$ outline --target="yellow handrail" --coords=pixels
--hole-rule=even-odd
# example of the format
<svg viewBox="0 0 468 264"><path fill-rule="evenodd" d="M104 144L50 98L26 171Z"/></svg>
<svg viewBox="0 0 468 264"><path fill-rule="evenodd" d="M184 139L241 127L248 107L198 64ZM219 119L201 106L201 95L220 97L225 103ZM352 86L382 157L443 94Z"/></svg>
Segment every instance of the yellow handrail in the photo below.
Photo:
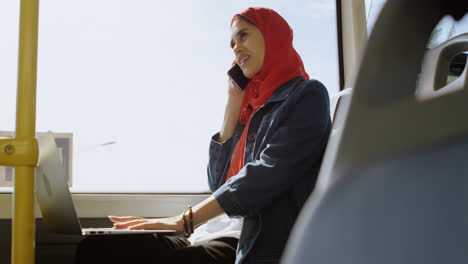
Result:
<svg viewBox="0 0 468 264"><path fill-rule="evenodd" d="M16 155L16 159L14 196L14 208L12 232L12 264L33 264L35 259L34 242L35 225L34 212L34 167L37 160L37 146L35 142L36 110L36 87L37 65L38 21L38 0L21 0L20 19L19 46L18 77L17 107L16 120L16 140L20 142L30 142L30 147L25 149L22 154L20 149L15 153L14 142L9 148L5 147L5 155Z"/></svg>

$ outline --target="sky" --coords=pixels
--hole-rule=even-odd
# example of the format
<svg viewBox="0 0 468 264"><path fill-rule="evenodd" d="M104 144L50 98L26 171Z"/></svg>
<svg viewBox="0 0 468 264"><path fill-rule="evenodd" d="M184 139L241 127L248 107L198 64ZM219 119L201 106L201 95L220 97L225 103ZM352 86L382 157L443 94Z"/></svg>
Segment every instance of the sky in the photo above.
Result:
<svg viewBox="0 0 468 264"><path fill-rule="evenodd" d="M332 95L339 88L334 0L280 0L248 1L187 0L169 1L139 0L89 0L75 1L49 0L40 2L37 96L37 131L48 131L73 133L73 190L79 192L208 192L206 170L210 137L220 130L227 96L227 71L234 57L229 45L230 37L230 21L233 15L250 6L264 6L272 8L282 15L294 30L294 46L302 57L306 70L312 78L322 81ZM1 1L0 6L0 82L3 102L0 106L0 131L14 131L15 121L19 1Z"/></svg>

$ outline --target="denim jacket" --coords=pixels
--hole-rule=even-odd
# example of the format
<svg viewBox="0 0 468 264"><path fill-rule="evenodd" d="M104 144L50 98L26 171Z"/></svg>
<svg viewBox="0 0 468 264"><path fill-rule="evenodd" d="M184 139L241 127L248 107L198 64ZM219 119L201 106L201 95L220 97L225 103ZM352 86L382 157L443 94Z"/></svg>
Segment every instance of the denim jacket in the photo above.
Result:
<svg viewBox="0 0 468 264"><path fill-rule="evenodd" d="M209 151L208 180L211 191L228 216L233 217L238 216L245 217L236 257L236 263L278 263L294 222L305 200L312 191L315 184L331 126L329 107L329 97L326 89L319 81L313 80L306 81L298 77L287 82L278 88L264 105L253 114L247 135L244 159L244 166L239 173L225 182L232 154L245 125L238 124L233 136L225 142L221 143L216 142L217 134L212 137Z"/></svg>

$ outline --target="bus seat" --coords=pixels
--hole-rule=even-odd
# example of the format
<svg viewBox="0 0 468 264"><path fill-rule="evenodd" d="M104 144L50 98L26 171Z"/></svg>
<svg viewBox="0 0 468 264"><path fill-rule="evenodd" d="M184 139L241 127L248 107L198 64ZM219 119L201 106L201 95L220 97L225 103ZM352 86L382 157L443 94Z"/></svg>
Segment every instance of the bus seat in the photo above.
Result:
<svg viewBox="0 0 468 264"><path fill-rule="evenodd" d="M418 88L416 92L417 99L424 100L428 99L462 89L467 88L468 68L466 65L462 73L456 80L446 85L447 73L452 59L457 55L463 52L468 52L468 33L465 33L448 40L434 48L430 50L426 53L422 64L420 78L418 84Z"/></svg>
<svg viewBox="0 0 468 264"><path fill-rule="evenodd" d="M332 113L331 119L333 123L334 121L339 114L338 113L339 110L341 105L346 104L345 101L349 101L352 90L351 88L347 88L333 95L330 100L330 113ZM342 125L339 126L342 127Z"/></svg>
<svg viewBox="0 0 468 264"><path fill-rule="evenodd" d="M416 95L416 78L420 71L426 45L433 28L446 13L459 20L468 10L466 3L443 0L388 0L377 21L368 42L353 88L353 94L335 153L332 166L319 174L319 183L323 176L334 180L326 188L317 188L306 202L293 229L282 258L282 263L292 264L307 263L329 264L420 263L430 264L447 263L468 263L466 248L468 244L468 164L465 160L468 152L468 124L465 120L468 112L468 89L461 89L426 100L417 100Z"/></svg>
<svg viewBox="0 0 468 264"><path fill-rule="evenodd" d="M321 166L320 173L316 185L315 190L324 188L330 184L331 180L327 175L331 175L328 172L332 169L334 161L334 155L335 157L339 141L344 126L350 103L352 94L352 88L347 88L333 96L330 101L331 108L330 109L330 113L332 113L332 118L333 124L331 133L328 140L327 146ZM321 178L320 175L324 175Z"/></svg>

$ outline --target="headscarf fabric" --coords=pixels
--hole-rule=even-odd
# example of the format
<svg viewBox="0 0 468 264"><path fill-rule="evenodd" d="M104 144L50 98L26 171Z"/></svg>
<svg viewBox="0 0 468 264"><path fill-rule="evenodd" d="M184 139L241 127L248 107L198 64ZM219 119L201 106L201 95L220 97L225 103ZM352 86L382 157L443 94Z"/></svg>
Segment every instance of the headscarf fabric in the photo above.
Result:
<svg viewBox="0 0 468 264"><path fill-rule="evenodd" d="M293 32L288 24L278 13L271 9L258 7L251 7L234 16L231 21L231 25L239 16L246 19L257 27L263 35L265 43L265 53L264 62L261 69L250 81L246 88L241 108L241 112L239 122L245 126L234 151L226 180L237 174L244 167L244 155L246 143L247 133L251 117L260 107L266 103L275 90L283 84L292 79L298 77L302 77L308 81L309 77L305 71L303 63L299 55L293 47Z"/></svg>

